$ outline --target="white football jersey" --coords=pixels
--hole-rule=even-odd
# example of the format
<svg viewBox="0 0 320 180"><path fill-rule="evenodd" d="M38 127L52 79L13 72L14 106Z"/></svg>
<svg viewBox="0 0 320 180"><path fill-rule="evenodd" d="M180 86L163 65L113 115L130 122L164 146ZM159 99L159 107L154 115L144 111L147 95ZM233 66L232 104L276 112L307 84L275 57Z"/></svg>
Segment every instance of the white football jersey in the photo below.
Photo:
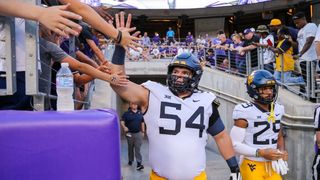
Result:
<svg viewBox="0 0 320 180"><path fill-rule="evenodd" d="M142 85L150 91L148 108L144 115L144 120L147 127L147 132L149 140L149 160L151 167L158 175L171 180L191 180L205 170L206 162L205 148L207 141L207 131L210 117L212 113L212 101L216 98L214 94L207 92L195 92L189 98L182 99L173 94L167 87L155 82L147 81Z"/></svg>
<svg viewBox="0 0 320 180"><path fill-rule="evenodd" d="M270 113L271 112L264 112L257 107L251 103L244 103L236 105L236 106L233 112L233 119L243 119L247 120L248 124L246 131L245 138L243 143L255 148L263 149L270 148L277 149L277 144L278 136L280 128L280 121L284 113L284 107L276 102L274 106L275 123L267 121ZM245 157L248 159L255 161L268 161L261 157Z"/></svg>

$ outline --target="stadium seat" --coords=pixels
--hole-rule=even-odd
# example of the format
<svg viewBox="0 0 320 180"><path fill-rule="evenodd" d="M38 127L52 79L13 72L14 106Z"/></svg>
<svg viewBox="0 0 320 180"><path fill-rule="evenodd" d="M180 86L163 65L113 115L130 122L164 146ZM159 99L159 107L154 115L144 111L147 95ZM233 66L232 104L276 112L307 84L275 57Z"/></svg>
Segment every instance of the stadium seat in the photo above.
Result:
<svg viewBox="0 0 320 180"><path fill-rule="evenodd" d="M0 111L0 179L3 180L117 180L121 179L120 166L120 138L119 123L117 113L112 110L89 110L87 111L57 112L49 111L44 112L10 111Z"/></svg>

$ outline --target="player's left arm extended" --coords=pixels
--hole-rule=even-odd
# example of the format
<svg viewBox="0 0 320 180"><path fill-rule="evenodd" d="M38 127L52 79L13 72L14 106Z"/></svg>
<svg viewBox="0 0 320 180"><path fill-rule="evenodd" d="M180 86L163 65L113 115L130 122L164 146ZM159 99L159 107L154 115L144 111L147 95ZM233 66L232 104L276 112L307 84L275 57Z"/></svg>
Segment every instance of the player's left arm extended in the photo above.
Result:
<svg viewBox="0 0 320 180"><path fill-rule="evenodd" d="M212 104L212 115L210 116L209 123L209 127L207 131L209 134L213 136L221 154L227 162L228 165L232 173L238 173L239 171L239 167L236 159L234 150L233 148L231 139L225 128L225 127L221 119L217 108L218 108L219 105L215 103L215 100Z"/></svg>
<svg viewBox="0 0 320 180"><path fill-rule="evenodd" d="M238 179L240 175L239 174L240 172L237 160L236 159L234 150L232 146L232 142L230 137L226 130L225 129L221 131L221 132L214 136L215 141L218 146L219 151L226 161L229 167L232 174L231 175L231 176L236 176L231 178L232 179Z"/></svg>
<svg viewBox="0 0 320 180"><path fill-rule="evenodd" d="M225 129L218 134L214 136L214 138L218 146L220 152L223 157L227 160L231 158L235 155L235 152L233 148L231 139L229 135Z"/></svg>

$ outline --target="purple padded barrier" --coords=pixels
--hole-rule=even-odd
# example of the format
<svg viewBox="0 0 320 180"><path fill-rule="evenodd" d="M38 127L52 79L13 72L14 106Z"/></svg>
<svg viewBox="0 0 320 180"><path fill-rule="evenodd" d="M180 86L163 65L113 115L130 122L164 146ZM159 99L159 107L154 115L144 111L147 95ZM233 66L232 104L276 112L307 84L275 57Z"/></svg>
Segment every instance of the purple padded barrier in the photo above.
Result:
<svg viewBox="0 0 320 180"><path fill-rule="evenodd" d="M58 112L0 111L0 180L117 180L121 179L120 166L120 136L118 116L114 110L88 110L86 111Z"/></svg>

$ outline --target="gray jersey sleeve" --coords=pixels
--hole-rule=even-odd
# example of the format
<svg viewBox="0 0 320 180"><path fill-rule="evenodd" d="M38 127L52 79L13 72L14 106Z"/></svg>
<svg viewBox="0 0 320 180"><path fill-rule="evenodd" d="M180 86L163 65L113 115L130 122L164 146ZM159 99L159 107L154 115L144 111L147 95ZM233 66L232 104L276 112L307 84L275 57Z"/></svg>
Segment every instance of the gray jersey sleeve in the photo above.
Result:
<svg viewBox="0 0 320 180"><path fill-rule="evenodd" d="M52 58L52 61L56 62L60 62L69 55L64 51L57 45L53 43L48 41L41 38L40 39L40 57L42 57L48 59Z"/></svg>

